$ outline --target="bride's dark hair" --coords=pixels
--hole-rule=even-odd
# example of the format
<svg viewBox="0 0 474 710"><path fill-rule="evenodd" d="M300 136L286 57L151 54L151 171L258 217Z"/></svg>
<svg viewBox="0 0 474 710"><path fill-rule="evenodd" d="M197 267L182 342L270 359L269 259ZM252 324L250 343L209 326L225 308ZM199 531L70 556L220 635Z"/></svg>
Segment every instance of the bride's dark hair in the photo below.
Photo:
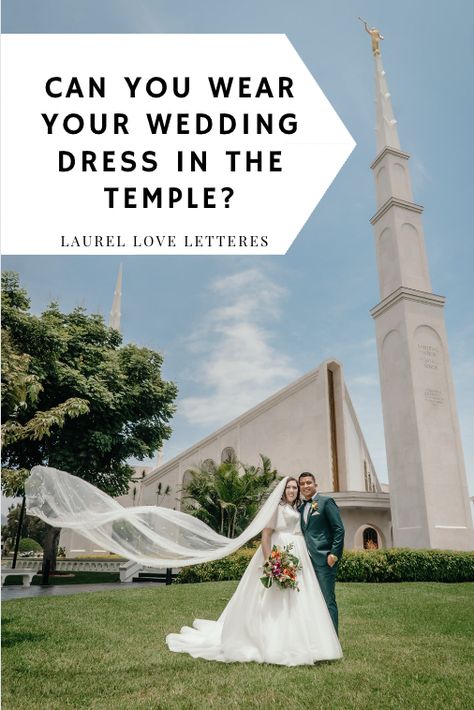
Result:
<svg viewBox="0 0 474 710"><path fill-rule="evenodd" d="M286 482L284 491L281 499L281 503L288 503L295 508L299 506L300 500L300 488L299 481L293 477L289 477ZM286 489L288 484L293 481L297 484L297 495L293 503L289 503L286 497Z"/></svg>

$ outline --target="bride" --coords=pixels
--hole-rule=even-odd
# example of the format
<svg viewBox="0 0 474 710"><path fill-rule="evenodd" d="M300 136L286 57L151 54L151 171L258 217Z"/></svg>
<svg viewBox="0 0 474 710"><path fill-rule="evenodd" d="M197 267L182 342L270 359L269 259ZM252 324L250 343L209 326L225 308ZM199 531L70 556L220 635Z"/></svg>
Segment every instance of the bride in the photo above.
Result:
<svg viewBox="0 0 474 710"><path fill-rule="evenodd" d="M289 477L286 481L282 498L268 525L262 532L262 544L252 559L233 596L217 621L195 620L192 628L184 626L179 634L168 634L166 641L171 651L182 652L208 660L269 663L290 666L311 664L316 661L337 659L342 657L341 647L311 563L300 527L300 515L296 507L299 500L299 485L297 479ZM298 574L299 591L288 589L283 590L274 585L267 590L260 581L263 564L270 554L273 545L284 546L293 544L292 554L299 558L302 568Z"/></svg>
<svg viewBox="0 0 474 710"><path fill-rule="evenodd" d="M312 566L300 528L300 515L297 509L299 486L295 478L284 478L270 495L246 530L234 540L218 534L197 518L182 512L156 506L125 508L112 498L85 481L65 472L42 466L33 467L25 486L27 513L41 518L51 526L76 530L103 548L146 566L159 567L181 567L219 559L230 554L262 531L262 546L257 550L231 599L217 621L195 620L192 628L184 626L179 634L169 634L166 640L171 651L182 652L209 660L270 663L291 666L336 659L342 656L340 644ZM299 558L301 569L298 573L299 591L273 586L267 589L260 581L263 565L270 553L272 545L284 546L293 544L292 554Z"/></svg>

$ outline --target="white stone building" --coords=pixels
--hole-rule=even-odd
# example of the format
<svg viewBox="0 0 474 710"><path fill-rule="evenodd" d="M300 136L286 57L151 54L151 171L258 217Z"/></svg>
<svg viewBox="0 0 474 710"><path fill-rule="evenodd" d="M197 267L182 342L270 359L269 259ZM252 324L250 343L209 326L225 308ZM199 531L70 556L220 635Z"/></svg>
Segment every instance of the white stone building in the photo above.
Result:
<svg viewBox="0 0 474 710"><path fill-rule="evenodd" d="M320 492L332 495L339 505L346 530L346 548L362 549L368 539L380 547L391 546L392 541L389 494L379 482L345 383L341 364L334 360L329 360L195 444L176 457L152 470L137 468L129 495L118 500L125 505L160 505L176 508L180 507L182 487L189 475L189 469L209 459L219 462L233 456L244 463L258 465L261 453L269 457L280 474L297 476L303 471L312 471L317 478ZM85 554L98 551L88 542L76 534L65 532L61 539L69 554Z"/></svg>

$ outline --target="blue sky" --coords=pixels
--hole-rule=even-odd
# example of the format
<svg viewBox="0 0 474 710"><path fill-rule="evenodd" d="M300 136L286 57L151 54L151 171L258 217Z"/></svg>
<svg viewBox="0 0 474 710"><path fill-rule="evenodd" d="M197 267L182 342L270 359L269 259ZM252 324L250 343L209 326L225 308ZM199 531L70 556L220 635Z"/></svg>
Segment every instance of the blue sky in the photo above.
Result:
<svg viewBox="0 0 474 710"><path fill-rule="evenodd" d="M424 228L434 292L447 296L446 319L468 477L474 494L474 354L472 201L473 31L474 6L469 0L400 2L304 0L292 3L275 0L228 2L219 1L87 0L3 0L3 32L172 32L285 32L357 142L357 147L285 257L122 257L124 272L122 321L124 340L161 350L165 357L164 376L177 381L180 393L172 440L164 446L167 459L330 356L342 361L351 395L380 478L387 481L374 325L368 311L380 300L370 219L376 209L370 164L375 156L373 63L369 39L355 16L360 15L383 32L382 54L403 150L409 152L415 201L425 206ZM4 257L2 267L17 270L32 299L33 312L39 312L54 298L65 311L81 305L108 318L119 264L116 257L43 257Z"/></svg>

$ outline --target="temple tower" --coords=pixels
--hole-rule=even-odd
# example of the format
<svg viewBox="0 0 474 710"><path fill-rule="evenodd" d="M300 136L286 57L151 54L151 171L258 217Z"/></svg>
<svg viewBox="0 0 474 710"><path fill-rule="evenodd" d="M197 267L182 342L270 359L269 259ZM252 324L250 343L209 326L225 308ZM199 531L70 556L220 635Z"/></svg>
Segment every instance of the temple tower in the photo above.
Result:
<svg viewBox="0 0 474 710"><path fill-rule="evenodd" d="M120 265L115 289L114 294L112 308L110 314L109 323L109 327L113 328L120 332L121 332L121 308L122 286L122 265Z"/></svg>
<svg viewBox="0 0 474 710"><path fill-rule="evenodd" d="M474 549L474 537L444 318L444 297L432 293L421 216L423 208L413 201L407 153L401 150L395 120L380 53L381 32L364 24L371 37L375 68L377 156L371 166L375 179L377 210L371 221L374 231L381 300L370 312L375 321L391 501L394 545L418 548Z"/></svg>

